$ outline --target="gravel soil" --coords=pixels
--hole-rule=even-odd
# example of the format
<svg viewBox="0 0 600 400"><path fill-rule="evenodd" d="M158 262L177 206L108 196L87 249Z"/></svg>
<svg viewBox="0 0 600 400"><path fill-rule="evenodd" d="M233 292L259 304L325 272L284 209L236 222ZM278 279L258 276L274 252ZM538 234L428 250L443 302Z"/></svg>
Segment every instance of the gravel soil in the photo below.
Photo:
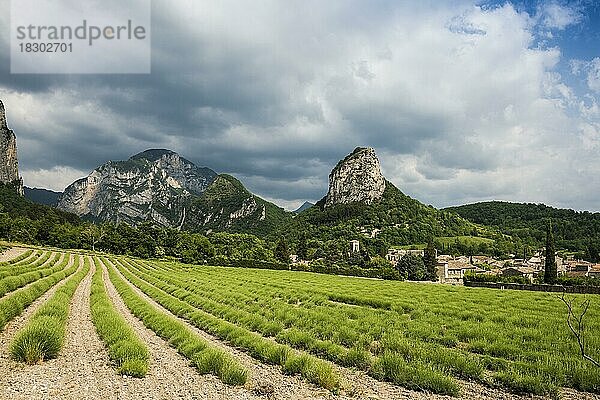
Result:
<svg viewBox="0 0 600 400"><path fill-rule="evenodd" d="M284 375L279 367L267 365L258 362L246 354L238 350L228 346L183 320L180 320L192 330L200 335L213 346L220 348L230 353L240 361L250 372L251 377L244 388L237 389L239 392L232 396L226 396L222 397L218 391L203 398L210 399L218 399L222 398L237 399L253 398L272 399L325 399L330 397L329 392L308 383L298 377ZM169 311L165 309L134 286L130 285L136 293L149 302L159 310L168 315L173 316ZM211 376L206 376L218 382L221 382L218 379ZM194 374L199 375L195 371Z"/></svg>
<svg viewBox="0 0 600 400"><path fill-rule="evenodd" d="M188 360L171 347L151 330L146 328L142 322L133 316L120 297L108 277L106 269L104 269L103 276L107 292L116 308L148 347L151 357L148 373L145 378L134 380L134 385L144 392L133 392L131 398L135 398L140 393L145 393L144 398L153 399L256 399L260 398L244 388L228 386L224 384L217 378L211 375L199 375L191 365Z"/></svg>
<svg viewBox="0 0 600 400"><path fill-rule="evenodd" d="M1 253L0 254L0 262L10 261L11 260L19 256L23 253L29 249L17 247L11 247L11 248Z"/></svg>

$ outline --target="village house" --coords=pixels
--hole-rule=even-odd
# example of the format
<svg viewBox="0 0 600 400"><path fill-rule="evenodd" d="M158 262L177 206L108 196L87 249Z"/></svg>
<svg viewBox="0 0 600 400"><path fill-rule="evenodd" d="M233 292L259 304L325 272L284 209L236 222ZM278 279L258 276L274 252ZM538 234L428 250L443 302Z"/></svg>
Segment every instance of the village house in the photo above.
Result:
<svg viewBox="0 0 600 400"><path fill-rule="evenodd" d="M294 254L290 254L290 260L291 264L296 265L303 265L307 266L311 263L307 260L304 260L299 257L298 255Z"/></svg>
<svg viewBox="0 0 600 400"><path fill-rule="evenodd" d="M514 276L523 277L527 279L531 282L533 282L537 272L534 268L530 267L520 266L519 267L513 266L514 267L509 267L502 270L502 276L510 277Z"/></svg>
<svg viewBox="0 0 600 400"><path fill-rule="evenodd" d="M600 264L594 264L590 269L588 273L588 276L592 278L600 278Z"/></svg>
<svg viewBox="0 0 600 400"><path fill-rule="evenodd" d="M589 262L578 260L574 261L569 261L567 264L567 270L566 275L569 277L600 277L600 264L593 264Z"/></svg>
<svg viewBox="0 0 600 400"><path fill-rule="evenodd" d="M438 259L438 281L442 283L455 284L462 284L465 274L469 272L476 273L481 273L486 271L470 263L469 257L462 256L454 258L446 256L440 256Z"/></svg>
<svg viewBox="0 0 600 400"><path fill-rule="evenodd" d="M369 238L376 238L382 231L382 230L377 228L370 230L367 228L361 228L361 233L365 236Z"/></svg>
<svg viewBox="0 0 600 400"><path fill-rule="evenodd" d="M400 259L409 254L423 257L424 253L424 250L412 250L396 249L392 248L388 250L388 251L385 257L393 266L396 266Z"/></svg>

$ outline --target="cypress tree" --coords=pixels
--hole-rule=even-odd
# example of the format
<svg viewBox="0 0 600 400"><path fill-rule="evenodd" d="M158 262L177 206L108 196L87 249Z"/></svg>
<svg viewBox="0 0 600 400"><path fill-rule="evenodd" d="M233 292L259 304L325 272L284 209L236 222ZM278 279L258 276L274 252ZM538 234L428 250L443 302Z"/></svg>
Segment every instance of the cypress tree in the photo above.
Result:
<svg viewBox="0 0 600 400"><path fill-rule="evenodd" d="M290 262L290 253L288 245L285 239L281 238L278 242L274 252L274 256L279 262L286 263L286 264Z"/></svg>
<svg viewBox="0 0 600 400"><path fill-rule="evenodd" d="M303 231L300 236L296 252L298 256L301 260L305 260L308 259L308 253L307 238L305 233Z"/></svg>
<svg viewBox="0 0 600 400"><path fill-rule="evenodd" d="M435 248L434 243L431 238L428 242L427 246L424 251L423 260L425 266L426 272L426 278L434 282L437 278L437 261Z"/></svg>
<svg viewBox="0 0 600 400"><path fill-rule="evenodd" d="M550 284L555 283L557 278L557 267L555 257L555 249L554 240L551 221L549 221L547 226L546 239L545 259L545 263L544 282Z"/></svg>

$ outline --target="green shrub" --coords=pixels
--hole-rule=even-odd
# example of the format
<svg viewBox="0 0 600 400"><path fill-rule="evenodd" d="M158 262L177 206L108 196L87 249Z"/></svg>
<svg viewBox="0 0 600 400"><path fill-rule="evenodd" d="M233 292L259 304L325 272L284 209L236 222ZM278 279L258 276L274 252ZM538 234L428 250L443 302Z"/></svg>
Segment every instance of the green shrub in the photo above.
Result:
<svg viewBox="0 0 600 400"><path fill-rule="evenodd" d="M115 363L118 373L135 377L144 377L148 371L149 354L148 349L125 320L116 310L107 294L102 276L102 266L98 258L94 258L96 270L92 278L92 284L90 302L92 320L98 334L107 346L110 359Z"/></svg>
<svg viewBox="0 0 600 400"><path fill-rule="evenodd" d="M263 362L276 363L283 366L292 358L301 356L293 355L291 349L286 350L279 345L252 332L216 317L200 309L195 308L185 301L192 301L192 296L186 291L176 287L172 287L171 294L153 286L134 275L127 269L121 266L119 270L136 286L174 314L191 322L199 328L227 341L232 345L247 350L251 356ZM339 386L339 379L330 364L309 355L303 355L308 358L309 366L298 370L297 372L312 382L331 390L336 390ZM311 345L315 345L316 341L311 341ZM175 296L180 295L184 301Z"/></svg>
<svg viewBox="0 0 600 400"><path fill-rule="evenodd" d="M494 373L494 380L515 393L529 393L539 395L545 395L549 394L556 397L558 393L558 389L556 385L552 383L545 377L537 375L526 375L518 371L511 369L505 371Z"/></svg>
<svg viewBox="0 0 600 400"><path fill-rule="evenodd" d="M18 334L10 346L10 353L13 359L30 364L34 364L38 362L54 358L57 356L64 343L64 328L58 319L48 316L42 316L35 319L22 330Z"/></svg>
<svg viewBox="0 0 600 400"><path fill-rule="evenodd" d="M194 364L200 373L206 374L210 373L219 377L224 383L234 385L242 385L248 380L248 372L241 364L230 355L214 348L210 347L206 341L180 321L161 312L141 297L119 276L115 272L110 264L106 263L111 281L127 306L135 316L141 319L145 326L152 330L166 341Z"/></svg>
<svg viewBox="0 0 600 400"><path fill-rule="evenodd" d="M416 390L426 390L438 394L457 396L460 392L458 384L450 377L429 365L418 361L407 364L403 356L389 352L386 352L376 360L370 373L374 377L381 380L385 380L401 386Z"/></svg>
<svg viewBox="0 0 600 400"><path fill-rule="evenodd" d="M70 302L77 287L89 270L89 264L85 262L80 271L71 276L35 314L29 322L17 335L10 345L10 352L13 359L31 364L57 357L58 354L64 343L64 338L69 311Z"/></svg>

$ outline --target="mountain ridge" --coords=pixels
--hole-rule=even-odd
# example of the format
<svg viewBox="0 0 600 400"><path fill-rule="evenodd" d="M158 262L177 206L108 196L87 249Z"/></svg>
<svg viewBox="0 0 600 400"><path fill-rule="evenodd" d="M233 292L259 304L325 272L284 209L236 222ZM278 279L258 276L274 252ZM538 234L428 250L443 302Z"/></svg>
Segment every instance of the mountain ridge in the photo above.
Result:
<svg viewBox="0 0 600 400"><path fill-rule="evenodd" d="M543 246L545 238L547 223L552 222L555 238L560 246L571 251L583 253L586 258L595 261L600 261L600 212L578 211L570 209L558 208L539 203L523 203L500 201L487 201L445 208L444 210L448 210L476 223L496 228L505 234L531 238L530 246Z"/></svg>
<svg viewBox="0 0 600 400"><path fill-rule="evenodd" d="M283 210L250 193L240 181L229 175L219 174L206 167L199 167L170 149L149 149L134 155L123 161L109 161L96 168L89 175L74 182L66 188L58 203L58 209L72 212L84 218L100 222L125 222L134 226L149 220L163 227L203 232L215 230L242 230L241 225L250 232L264 232L266 227L275 224L271 214L283 220L288 216ZM240 222L249 219L254 223Z"/></svg>
<svg viewBox="0 0 600 400"><path fill-rule="evenodd" d="M63 192L58 192L47 189L41 188L32 188L25 186L24 189L24 196L29 200L37 204L45 205L49 206L54 207L58 204L58 201Z"/></svg>

